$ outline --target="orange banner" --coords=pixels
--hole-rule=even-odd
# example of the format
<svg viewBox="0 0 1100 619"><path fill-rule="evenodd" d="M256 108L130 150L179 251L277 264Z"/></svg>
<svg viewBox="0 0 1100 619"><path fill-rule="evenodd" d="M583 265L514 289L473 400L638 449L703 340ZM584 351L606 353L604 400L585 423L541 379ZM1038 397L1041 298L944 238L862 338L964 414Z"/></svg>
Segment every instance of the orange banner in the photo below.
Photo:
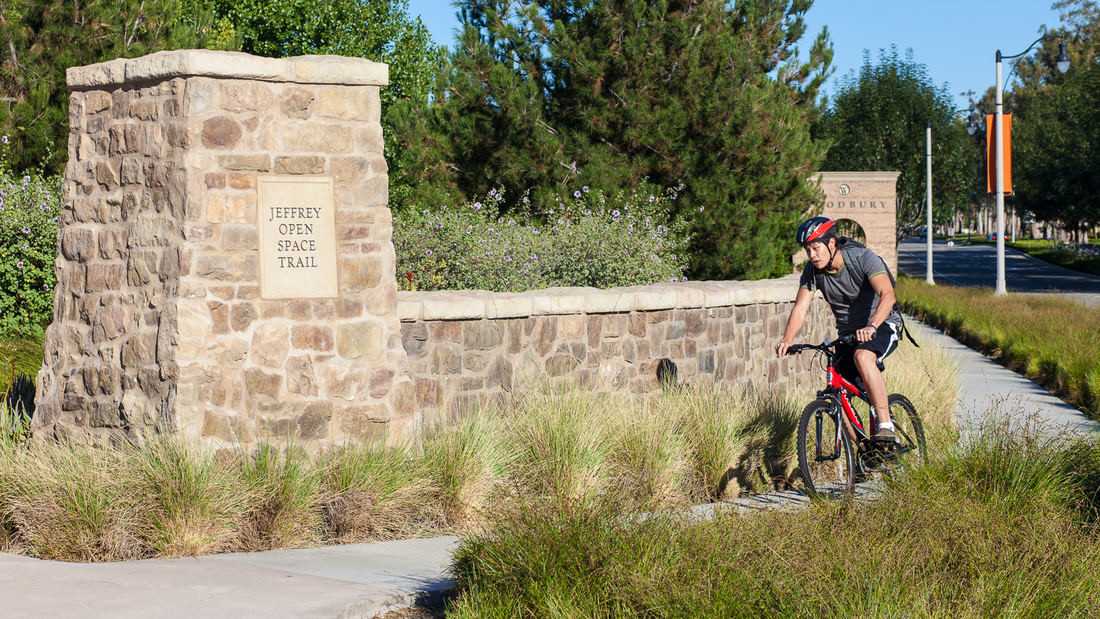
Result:
<svg viewBox="0 0 1100 619"><path fill-rule="evenodd" d="M985 151L986 167L986 193L996 193L996 167L994 138L995 132L994 128L995 122L994 114L985 116L985 125L986 147ZM1002 139L1004 163L1004 181L1003 188L1006 195L1013 194L1012 183L1012 114L1002 114Z"/></svg>

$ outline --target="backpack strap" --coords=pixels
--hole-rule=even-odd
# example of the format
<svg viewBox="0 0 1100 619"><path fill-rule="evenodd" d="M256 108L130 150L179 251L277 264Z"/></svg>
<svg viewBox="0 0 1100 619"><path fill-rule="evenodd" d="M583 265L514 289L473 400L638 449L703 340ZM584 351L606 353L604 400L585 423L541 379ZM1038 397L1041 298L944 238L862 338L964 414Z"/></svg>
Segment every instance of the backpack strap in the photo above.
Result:
<svg viewBox="0 0 1100 619"><path fill-rule="evenodd" d="M899 317L901 318L902 326L902 333L911 344L918 348L921 347L920 346L913 337L905 322L904 315L899 312Z"/></svg>

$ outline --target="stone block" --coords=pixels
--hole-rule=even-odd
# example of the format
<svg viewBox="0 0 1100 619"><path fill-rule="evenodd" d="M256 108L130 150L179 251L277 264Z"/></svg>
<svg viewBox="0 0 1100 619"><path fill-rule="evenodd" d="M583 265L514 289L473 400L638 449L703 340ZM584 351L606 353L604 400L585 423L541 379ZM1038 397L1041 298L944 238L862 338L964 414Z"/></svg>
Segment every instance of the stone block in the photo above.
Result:
<svg viewBox="0 0 1100 619"><path fill-rule="evenodd" d="M233 331L245 331L258 317L257 309L255 304L250 302L240 302L232 305L230 315L230 325Z"/></svg>
<svg viewBox="0 0 1100 619"><path fill-rule="evenodd" d="M253 332L249 354L249 359L256 365L271 368L281 368L285 363L289 350L289 327L281 323L263 323L258 325Z"/></svg>
<svg viewBox="0 0 1100 619"><path fill-rule="evenodd" d="M314 123L300 123L290 125L282 134L283 144L287 151L294 152L346 153L351 151L353 134L348 127L337 125L322 125Z"/></svg>
<svg viewBox="0 0 1100 619"><path fill-rule="evenodd" d="M66 259L81 262L85 262L94 257L96 250L96 237L94 229L80 228L70 226L63 229L61 236L61 253Z"/></svg>
<svg viewBox="0 0 1100 619"><path fill-rule="evenodd" d="M271 170L271 159L270 155L264 154L253 154L249 155L232 155L222 156L217 159L222 169L232 171L244 171L267 172Z"/></svg>
<svg viewBox="0 0 1100 619"><path fill-rule="evenodd" d="M295 349L328 352L332 351L334 343L334 336L332 328L327 326L307 325L295 325L292 329L291 334L292 344Z"/></svg>
<svg viewBox="0 0 1100 619"><path fill-rule="evenodd" d="M258 368L249 368L245 370L245 388L249 395L254 396L265 396L274 399L278 398L282 382L282 378L279 374L268 372Z"/></svg>
<svg viewBox="0 0 1100 619"><path fill-rule="evenodd" d="M296 87L292 87L285 90L280 100L280 109L285 116L292 119L308 119L311 115L314 102L316 98L312 92L304 88Z"/></svg>
<svg viewBox="0 0 1100 619"><path fill-rule="evenodd" d="M270 87L258 82L241 80L232 80L220 82L220 105L223 110L231 112L254 112L266 110L272 103L274 96Z"/></svg>
<svg viewBox="0 0 1100 619"><path fill-rule="evenodd" d="M322 174L325 170L325 158L318 156L287 156L283 157L276 157L274 167L274 172L278 174L288 174L292 175L303 174Z"/></svg>
<svg viewBox="0 0 1100 619"><path fill-rule="evenodd" d="M231 118L224 116L217 116L204 121L202 128L202 144L208 148L219 149L227 149L235 147L239 142L242 136L241 126Z"/></svg>
<svg viewBox="0 0 1100 619"><path fill-rule="evenodd" d="M466 322L462 325L463 337L463 344L467 349L480 350L492 350L502 345L504 338L504 329L496 321L482 320Z"/></svg>
<svg viewBox="0 0 1100 619"><path fill-rule="evenodd" d="M377 360L381 357L384 345L382 328L379 324L371 322L355 322L342 324L337 327L336 342L338 355L346 359Z"/></svg>
<svg viewBox="0 0 1100 619"><path fill-rule="evenodd" d="M340 257L339 264L340 282L344 292L349 293L357 293L370 290L378 286L382 281L386 265L378 256L345 255ZM392 266L389 271L393 271Z"/></svg>

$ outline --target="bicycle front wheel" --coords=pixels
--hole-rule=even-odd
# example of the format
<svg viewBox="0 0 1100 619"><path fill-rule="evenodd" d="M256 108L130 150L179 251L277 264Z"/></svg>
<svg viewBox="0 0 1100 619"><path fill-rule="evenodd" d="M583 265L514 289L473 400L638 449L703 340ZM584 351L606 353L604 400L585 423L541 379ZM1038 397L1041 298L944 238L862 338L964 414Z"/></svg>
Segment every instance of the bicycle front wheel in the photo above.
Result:
<svg viewBox="0 0 1100 619"><path fill-rule="evenodd" d="M854 492L855 474L854 455L850 439L844 427L841 415L833 401L819 398L806 406L799 421L796 447L800 473L807 494L814 496L841 496Z"/></svg>

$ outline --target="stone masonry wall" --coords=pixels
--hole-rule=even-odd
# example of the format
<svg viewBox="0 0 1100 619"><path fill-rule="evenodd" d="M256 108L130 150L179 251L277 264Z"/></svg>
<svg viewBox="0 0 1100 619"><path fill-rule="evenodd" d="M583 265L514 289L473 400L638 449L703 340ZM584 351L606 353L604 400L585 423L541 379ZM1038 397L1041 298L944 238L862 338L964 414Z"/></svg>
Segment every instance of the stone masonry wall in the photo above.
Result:
<svg viewBox="0 0 1100 619"><path fill-rule="evenodd" d="M669 284L602 290L569 288L506 294L475 292L399 292L402 336L416 390L416 403L426 424L431 425L454 419L473 407L500 400L541 385L577 384L598 391L615 390L647 395L661 389L656 368L663 358L675 363L678 383L690 383L708 380L738 384L770 385L781 388L800 380L821 380L820 372L807 356L775 358L774 347L780 338L797 289L796 277L758 282L710 282ZM799 341L819 342L832 332L834 319L820 298L814 304Z"/></svg>
<svg viewBox="0 0 1100 619"><path fill-rule="evenodd" d="M53 321L46 334L44 370L39 375L35 428L60 436L71 436L83 429L99 429L100 435L115 431L131 437L172 427L178 368L175 357L176 302L183 251L182 227L186 205L186 183L183 159L188 140L179 116L184 102L185 80L178 79L124 89L75 92L70 97L69 160L65 172Z"/></svg>
<svg viewBox="0 0 1100 619"><path fill-rule="evenodd" d="M291 440L321 446L386 433L399 436L418 423L396 312L396 284L378 91L387 80L385 65L341 57L306 57L276 60L232 53L186 50L69 69L71 128L59 257L55 317L47 333L45 365L39 376L35 434L73 436L94 441L139 441L150 433L176 432L219 445L252 444L261 440ZM264 299L259 282L257 179L267 174L331 177L334 190L339 295L333 298Z"/></svg>

